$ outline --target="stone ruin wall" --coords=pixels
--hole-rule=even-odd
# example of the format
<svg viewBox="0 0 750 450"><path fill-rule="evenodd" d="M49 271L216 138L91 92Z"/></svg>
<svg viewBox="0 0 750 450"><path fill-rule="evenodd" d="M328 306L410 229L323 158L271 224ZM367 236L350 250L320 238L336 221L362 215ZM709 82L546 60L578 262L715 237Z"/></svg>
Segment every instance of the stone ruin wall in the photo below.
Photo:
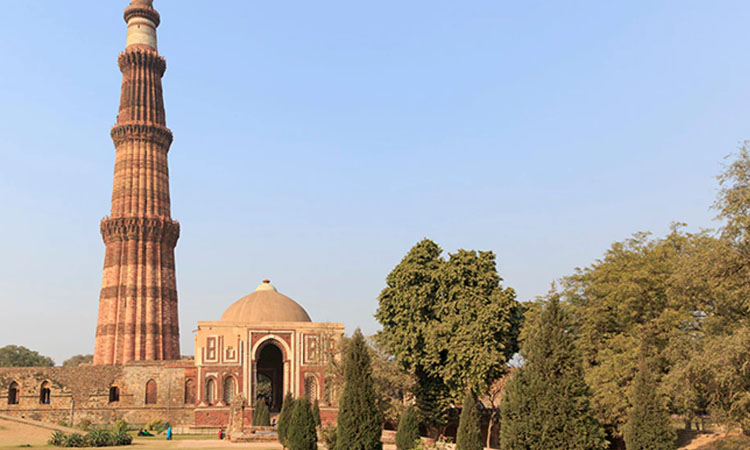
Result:
<svg viewBox="0 0 750 450"><path fill-rule="evenodd" d="M193 425L195 404L185 404L185 384L188 379L195 381L195 368L191 360L180 361L162 361L133 363L123 366L36 367L14 368L0 368L0 413L45 422L70 424L71 418L76 425L85 419L94 424L110 424L121 418L131 424L145 424L157 419L176 425ZM146 405L146 384L150 379L156 382L156 403ZM10 384L15 381L18 385L19 391L18 404L10 405L8 395ZM46 381L50 384L50 404L40 404L41 385ZM109 402L110 389L113 385L119 388L119 402Z"/></svg>

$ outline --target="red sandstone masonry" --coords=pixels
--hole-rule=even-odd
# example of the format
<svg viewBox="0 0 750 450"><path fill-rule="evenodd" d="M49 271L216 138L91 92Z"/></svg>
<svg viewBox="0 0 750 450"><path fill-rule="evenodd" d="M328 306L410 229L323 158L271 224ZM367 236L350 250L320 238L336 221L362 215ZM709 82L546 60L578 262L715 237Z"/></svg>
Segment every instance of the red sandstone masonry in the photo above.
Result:
<svg viewBox="0 0 750 450"><path fill-rule="evenodd" d="M116 420L123 419L132 424L144 424L156 419L169 421L174 424L191 425L194 420L195 404L185 402L185 387L188 379L195 383L195 369L193 360L177 361L134 362L123 366L104 366L0 368L0 393L5 401L0 402L0 413L15 417L54 423L60 422L80 424L84 419L96 424L112 423ZM146 386L151 379L156 383L156 404L145 405ZM19 403L14 405L7 404L7 394L10 383L16 383L19 389ZM40 404L40 386L46 382L50 385L50 404ZM109 392L111 387L119 388L119 400L110 403Z"/></svg>
<svg viewBox="0 0 750 450"><path fill-rule="evenodd" d="M179 236L179 224L171 219L167 154L172 141L172 133L166 126L161 80L167 64L156 50L146 45L129 45L117 60L123 75L118 119L111 133L116 151L111 210L110 216L102 220L101 233L106 247L95 344L94 365L113 365L135 360L173 360L180 359L177 297L174 256L174 249ZM159 16L148 1L137 1L128 6L124 15L126 22L133 17L148 18L158 26Z"/></svg>

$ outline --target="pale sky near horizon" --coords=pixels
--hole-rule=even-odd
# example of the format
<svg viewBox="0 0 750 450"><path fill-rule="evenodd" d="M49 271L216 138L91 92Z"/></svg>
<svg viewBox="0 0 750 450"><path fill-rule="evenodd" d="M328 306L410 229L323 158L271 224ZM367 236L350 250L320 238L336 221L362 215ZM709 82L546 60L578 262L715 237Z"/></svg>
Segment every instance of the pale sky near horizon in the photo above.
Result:
<svg viewBox="0 0 750 450"><path fill-rule="evenodd" d="M181 222L182 233L176 250L182 353L192 355L196 321L218 319L223 310L267 278L306 309L315 321L345 322L348 333L358 326L368 335L379 328L373 317L385 277L416 241L428 236L449 253L459 248L494 250L504 284L514 287L523 301L545 294L553 281L595 261L613 243L641 230L663 235L673 221L687 222L689 231L716 226L711 209L723 158L750 136L750 93L747 25L750 21L750 3L741 1L517 2L491 0L462 1L291 2L156 0L160 14L159 47L168 67L163 81L168 125L176 136L169 154L173 218ZM109 213L114 157L109 131L115 120L121 81L116 59L126 40L122 12L128 1L68 1L2 1L4 19L0 35L0 345L25 345L61 362L73 354L92 353L104 251L98 221Z"/></svg>

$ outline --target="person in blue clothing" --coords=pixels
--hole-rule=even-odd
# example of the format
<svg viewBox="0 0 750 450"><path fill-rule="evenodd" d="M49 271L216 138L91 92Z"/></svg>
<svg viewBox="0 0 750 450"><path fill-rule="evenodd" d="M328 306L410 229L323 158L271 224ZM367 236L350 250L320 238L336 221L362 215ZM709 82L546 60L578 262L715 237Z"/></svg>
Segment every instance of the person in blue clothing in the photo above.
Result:
<svg viewBox="0 0 750 450"><path fill-rule="evenodd" d="M170 425L167 430L166 439L167 440L172 440L172 428Z"/></svg>

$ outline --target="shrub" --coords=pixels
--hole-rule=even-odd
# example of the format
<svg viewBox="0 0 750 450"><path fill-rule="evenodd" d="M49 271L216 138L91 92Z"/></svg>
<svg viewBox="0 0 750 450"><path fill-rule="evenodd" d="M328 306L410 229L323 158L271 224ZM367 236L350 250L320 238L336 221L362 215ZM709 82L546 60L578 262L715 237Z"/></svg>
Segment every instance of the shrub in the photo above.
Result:
<svg viewBox="0 0 750 450"><path fill-rule="evenodd" d="M147 424L147 429L154 432L159 433L163 432L167 427L167 424L160 419L155 419L153 420Z"/></svg>
<svg viewBox="0 0 750 450"><path fill-rule="evenodd" d="M415 448L416 442L420 440L419 423L416 410L413 406L411 406L405 409L400 418L396 435L396 445L399 450L411 450Z"/></svg>
<svg viewBox="0 0 750 450"><path fill-rule="evenodd" d="M85 436L79 433L73 433L66 436L62 446L65 447L86 447L86 440Z"/></svg>
<svg viewBox="0 0 750 450"><path fill-rule="evenodd" d="M369 351L361 331L357 328L348 346L344 362L344 386L339 406L337 434L337 450L382 450L381 436L382 432L382 419L376 403Z"/></svg>
<svg viewBox="0 0 750 450"><path fill-rule="evenodd" d="M121 419L116 421L115 421L112 427L112 430L115 434L128 431L128 424L125 420Z"/></svg>
<svg viewBox="0 0 750 450"><path fill-rule="evenodd" d="M88 431L91 427L91 421L85 418L81 420L80 419L78 427L83 430L86 431Z"/></svg>
<svg viewBox="0 0 750 450"><path fill-rule="evenodd" d="M305 399L300 399L295 402L287 433L286 446L291 450L317 450L317 437L315 421L312 412L309 402Z"/></svg>
<svg viewBox="0 0 750 450"><path fill-rule="evenodd" d="M129 445L131 444L133 439L131 435L125 431L121 431L113 434L113 439L114 445Z"/></svg>
<svg viewBox="0 0 750 450"><path fill-rule="evenodd" d="M66 437L65 433L64 433L60 431L56 431L50 438L47 443L54 446L61 446L65 443Z"/></svg>
<svg viewBox="0 0 750 450"><path fill-rule="evenodd" d="M315 399L312 409L313 416L315 420L316 426L319 427L321 426L321 419L320 412L319 403L318 399Z"/></svg>
<svg viewBox="0 0 750 450"><path fill-rule="evenodd" d="M270 426L270 412L264 398L260 398L256 400L255 407L252 418L252 424L255 426Z"/></svg>
<svg viewBox="0 0 750 450"><path fill-rule="evenodd" d="M94 430L89 432L86 436L86 445L93 447L100 447L109 446L114 444L114 437L112 433L106 430Z"/></svg>
<svg viewBox="0 0 750 450"><path fill-rule="evenodd" d="M334 450L336 446L337 430L336 426L330 426L322 429L321 435L324 443L327 449Z"/></svg>
<svg viewBox="0 0 750 450"><path fill-rule="evenodd" d="M286 446L286 441L287 433L292 412L293 412L295 401L291 393L287 393L283 401L278 420L277 432L279 440L282 445Z"/></svg>
<svg viewBox="0 0 750 450"><path fill-rule="evenodd" d="M107 430L93 430L85 435L78 433L67 435L59 431L54 433L48 441L49 444L60 447L98 447L113 446L130 445L132 442L132 436L125 431L112 432Z"/></svg>

